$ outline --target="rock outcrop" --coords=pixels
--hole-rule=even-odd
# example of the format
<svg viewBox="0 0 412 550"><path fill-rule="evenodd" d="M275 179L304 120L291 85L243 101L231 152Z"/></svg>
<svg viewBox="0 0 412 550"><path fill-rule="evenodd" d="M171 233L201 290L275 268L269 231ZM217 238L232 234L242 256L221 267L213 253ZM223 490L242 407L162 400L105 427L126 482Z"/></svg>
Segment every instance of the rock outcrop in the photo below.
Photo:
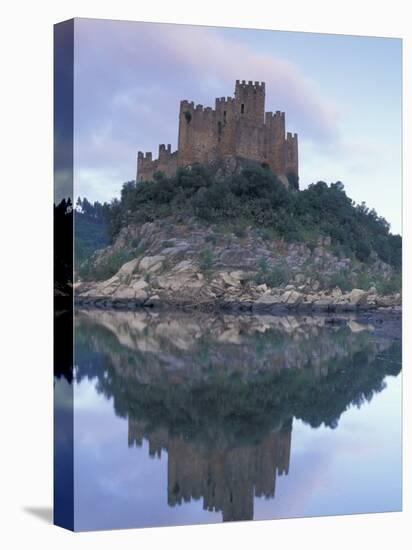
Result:
<svg viewBox="0 0 412 550"><path fill-rule="evenodd" d="M355 287L362 269L348 258L340 256L332 247L330 237L319 238L317 246L311 248L303 243L289 243L263 234L259 229L247 228L225 233L197 225L179 225L161 221L125 227L112 246L97 252L93 260L97 272L100 265L122 251L126 251L129 260L121 265L114 275L102 281L78 281L75 286L75 297L79 304L93 304L103 307L131 307L160 305L209 309L213 308L270 312L293 309L321 311L348 311L378 308L401 308L401 293L381 295L373 284L367 290ZM371 281L380 279L389 280L392 275L391 267L377 259L368 265L367 277ZM345 291L336 283L345 282Z"/></svg>

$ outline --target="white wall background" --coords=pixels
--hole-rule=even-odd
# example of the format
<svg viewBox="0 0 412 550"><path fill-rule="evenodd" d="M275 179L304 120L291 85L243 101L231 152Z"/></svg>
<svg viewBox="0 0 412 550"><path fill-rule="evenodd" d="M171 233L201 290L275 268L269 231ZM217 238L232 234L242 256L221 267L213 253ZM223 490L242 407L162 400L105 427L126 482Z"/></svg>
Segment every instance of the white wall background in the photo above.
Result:
<svg viewBox="0 0 412 550"><path fill-rule="evenodd" d="M1 384L0 525L0 539L2 548L89 548L98 544L100 548L230 548L274 547L316 549L407 548L407 527L411 520L410 489L411 485L410 404L412 397L408 389L410 344L404 356L404 448L404 513L242 523L210 526L70 534L26 512L26 508L50 508L52 500L52 204L53 190L52 165L52 23L79 16L337 33L404 37L404 119L405 123L404 164L411 149L410 123L411 115L411 42L410 17L406 0L383 2L373 0L355 1L289 0L281 4L259 0L242 4L233 0L200 2L179 0L150 2L137 2L133 0L70 0L34 2L15 0L3 4L0 33L1 79L0 124L2 139L0 209L0 263ZM407 205L411 198L408 189L408 174L404 165L404 202L405 282L411 275L408 247L411 231ZM411 334L410 315L405 311L404 335Z"/></svg>

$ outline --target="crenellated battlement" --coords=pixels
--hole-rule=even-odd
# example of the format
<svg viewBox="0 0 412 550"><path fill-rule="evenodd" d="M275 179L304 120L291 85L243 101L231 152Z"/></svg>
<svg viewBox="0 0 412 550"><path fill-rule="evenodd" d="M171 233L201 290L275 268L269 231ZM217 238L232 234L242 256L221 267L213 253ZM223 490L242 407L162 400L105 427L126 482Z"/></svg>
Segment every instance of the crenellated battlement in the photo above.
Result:
<svg viewBox="0 0 412 550"><path fill-rule="evenodd" d="M235 103L235 98L229 96L227 97L216 98L215 101L215 106L216 108L222 105L227 105L229 104L234 105Z"/></svg>
<svg viewBox="0 0 412 550"><path fill-rule="evenodd" d="M195 103L186 99L180 101L178 142L178 149L172 153L171 145L160 144L158 159L153 160L151 152L144 153L139 150L137 180L152 179L155 171L162 171L167 175L173 175L179 166L186 166L197 162L206 163L233 156L244 158L269 165L273 172L279 175L292 172L298 175L297 133L285 132L285 113L281 111L265 111L265 82L256 81L236 80L234 96L223 96L216 98L214 108Z"/></svg>
<svg viewBox="0 0 412 550"><path fill-rule="evenodd" d="M171 144L167 144L167 147L165 144L161 144L160 146L159 144L159 149L158 158L161 159L165 159L171 157L172 154L171 149Z"/></svg>
<svg viewBox="0 0 412 550"><path fill-rule="evenodd" d="M187 111L190 112L194 111L195 107L195 105L193 101L190 102L186 100L182 100L180 103L180 111L183 112Z"/></svg>
<svg viewBox="0 0 412 550"><path fill-rule="evenodd" d="M153 159L151 151L144 153L140 151L138 152L136 181L151 180L156 172L162 172L169 176L173 175L177 169L177 151L171 152L171 144L159 144L158 159Z"/></svg>
<svg viewBox="0 0 412 550"><path fill-rule="evenodd" d="M265 113L265 124L272 125L277 122L285 123L285 113L280 111L276 111L275 113L269 111Z"/></svg>
<svg viewBox="0 0 412 550"><path fill-rule="evenodd" d="M265 84L264 82L254 81L236 80L236 89L242 89L246 91L246 92L251 91L257 91L264 92L265 90Z"/></svg>
<svg viewBox="0 0 412 550"><path fill-rule="evenodd" d="M152 152L148 152L144 153L140 151L138 153L138 160L143 160L152 161Z"/></svg>

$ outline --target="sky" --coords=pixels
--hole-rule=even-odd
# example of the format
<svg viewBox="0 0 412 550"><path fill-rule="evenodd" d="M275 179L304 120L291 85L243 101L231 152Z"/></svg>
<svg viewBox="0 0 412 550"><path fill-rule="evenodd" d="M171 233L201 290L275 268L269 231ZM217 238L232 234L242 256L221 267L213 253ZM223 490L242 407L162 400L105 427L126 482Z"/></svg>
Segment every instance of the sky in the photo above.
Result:
<svg viewBox="0 0 412 550"><path fill-rule="evenodd" d="M401 473L401 376L385 378L386 388L360 407L351 406L341 415L337 429L331 429L323 425L315 429L300 420L293 418L289 471L287 475L277 476L275 498L254 498L254 519L268 519L401 510ZM96 392L97 379L84 380L74 386L75 413L74 420L75 430L74 461L75 525L78 530L122 528L217 522L221 521L221 513L203 509L203 497L171 508L167 502L168 454L163 450L160 457L149 457L149 444L144 438L142 446L128 446L128 420L113 414L113 401ZM67 384L62 379L60 385Z"/></svg>
<svg viewBox="0 0 412 550"><path fill-rule="evenodd" d="M179 103L183 99L214 107L214 97L233 96L236 79L266 82L266 111L285 110L287 131L298 132L299 139L300 187L304 188L316 181L343 182L348 195L358 203L363 201L390 222L392 232L401 233L401 137L402 43L400 39L321 34L85 19L75 19L74 47L74 195L106 202L119 195L123 183L136 178L137 150L152 151L156 159L159 143L170 143L174 151L177 147Z"/></svg>

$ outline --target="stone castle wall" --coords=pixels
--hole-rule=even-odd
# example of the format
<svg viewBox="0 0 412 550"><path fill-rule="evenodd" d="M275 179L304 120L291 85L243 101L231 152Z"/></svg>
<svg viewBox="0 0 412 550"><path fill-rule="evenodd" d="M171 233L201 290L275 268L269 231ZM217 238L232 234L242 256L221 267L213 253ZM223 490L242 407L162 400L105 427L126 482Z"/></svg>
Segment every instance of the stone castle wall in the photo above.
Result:
<svg viewBox="0 0 412 550"><path fill-rule="evenodd" d="M177 151L172 153L170 143L166 146L162 143L159 147L158 159L153 160L151 152L144 153L139 151L138 155L137 181L149 180L153 179L154 172L162 172L169 177L175 174L177 167Z"/></svg>
<svg viewBox="0 0 412 550"><path fill-rule="evenodd" d="M275 494L277 475L288 475L290 458L291 438L291 429L277 432L271 432L258 444L246 446L229 446L225 448L204 449L202 453L197 447L181 438L173 438L169 441L168 452L168 503L172 506L195 499L203 498L203 506L206 510L222 512L223 521L253 520L254 496L260 497L273 498Z"/></svg>
<svg viewBox="0 0 412 550"><path fill-rule="evenodd" d="M260 442L248 445L235 445L222 439L219 445L211 446L190 442L179 436L170 435L165 427L148 432L145 422L128 418L128 446L141 446L145 438L149 445L149 456L159 458L164 450L168 453L168 505L173 506L195 499L203 499L204 509L222 512L224 521L243 520L253 520L254 496L267 498L275 496L277 476L289 474L292 426L269 432Z"/></svg>
<svg viewBox="0 0 412 550"><path fill-rule="evenodd" d="M155 172L162 171L169 177L176 172L177 167L190 165L196 163L208 163L233 156L239 157L267 164L276 175L280 175L292 173L298 176L298 147L297 134L288 133L285 137L285 113L278 111L274 113L265 111L265 83L237 80L234 97L223 97L215 99L215 109L184 100L180 104L178 138L178 150L172 153L170 145L166 149L164 145L159 146L159 158L153 161L151 153L138 152L137 181L152 180Z"/></svg>

